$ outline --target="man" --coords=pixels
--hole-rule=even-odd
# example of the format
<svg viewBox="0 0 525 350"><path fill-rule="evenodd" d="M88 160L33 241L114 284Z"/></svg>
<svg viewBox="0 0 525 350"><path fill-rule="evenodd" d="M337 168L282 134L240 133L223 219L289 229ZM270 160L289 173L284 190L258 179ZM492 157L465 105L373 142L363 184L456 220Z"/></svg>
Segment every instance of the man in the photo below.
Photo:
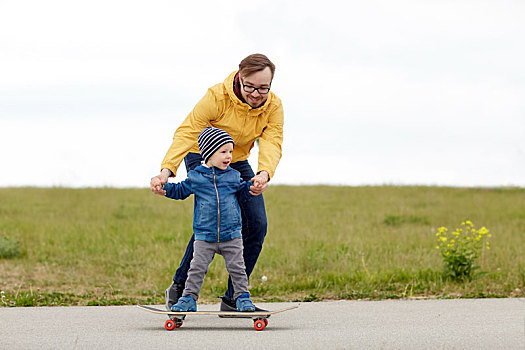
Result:
<svg viewBox="0 0 525 350"><path fill-rule="evenodd" d="M170 176L174 176L183 158L188 171L201 164L202 159L199 153L197 137L204 128L211 126L222 129L232 136L235 142L231 167L240 172L242 179L253 181L250 191L255 197L241 205L243 246L245 250L243 254L248 278L253 270L262 248L267 229L266 211L262 194L267 187L268 182L273 176L281 156L281 148L283 137L283 110L281 100L270 90L276 66L263 54L254 54L243 59L239 65L239 70L230 74L224 82L211 87L176 131L173 138L173 142L162 163L160 174L152 178L150 184L152 192L165 196L163 186ZM193 253L194 236L192 235L181 263L174 276L172 285L166 290L166 306L169 310L182 294ZM221 301L221 311L235 311L236 307L233 298L233 286L229 278L228 288ZM247 160L257 138L259 142L258 168L256 175Z"/></svg>

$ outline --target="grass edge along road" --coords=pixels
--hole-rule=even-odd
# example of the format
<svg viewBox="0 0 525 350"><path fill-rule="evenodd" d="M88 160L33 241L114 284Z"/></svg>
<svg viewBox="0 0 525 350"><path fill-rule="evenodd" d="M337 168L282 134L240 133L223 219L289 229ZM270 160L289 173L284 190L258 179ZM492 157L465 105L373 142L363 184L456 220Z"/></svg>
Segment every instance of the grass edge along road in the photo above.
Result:
<svg viewBox="0 0 525 350"><path fill-rule="evenodd" d="M524 249L525 245L525 188L459 188L412 186L370 186L360 187L316 186L287 186L273 185L265 193L269 227L263 250L250 281L250 290L255 301L315 301L331 299L449 298L525 297ZM181 258L192 229L193 204L189 201L170 201L143 189L87 188L0 188L0 244L8 245L16 254L0 260L0 306L157 304L163 302L163 294ZM436 248L436 231L441 226L456 227L465 220L471 220L478 227L487 227L492 234L490 251L484 251L477 262L486 274L471 280L455 281L443 277L443 261ZM218 257L211 265L203 286L200 303L212 303L224 292L227 276L222 258Z"/></svg>

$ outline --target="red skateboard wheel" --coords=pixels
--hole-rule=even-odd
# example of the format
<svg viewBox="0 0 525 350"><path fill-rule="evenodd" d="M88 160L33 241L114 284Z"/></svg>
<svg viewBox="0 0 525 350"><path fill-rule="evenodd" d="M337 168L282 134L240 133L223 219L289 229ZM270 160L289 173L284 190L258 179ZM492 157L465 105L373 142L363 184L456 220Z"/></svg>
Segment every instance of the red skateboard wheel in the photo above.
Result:
<svg viewBox="0 0 525 350"><path fill-rule="evenodd" d="M174 329L176 327L176 323L172 320L170 319L165 322L165 329L170 331Z"/></svg>
<svg viewBox="0 0 525 350"><path fill-rule="evenodd" d="M266 323L261 319L259 319L254 322L254 327L257 331L261 331L266 327Z"/></svg>

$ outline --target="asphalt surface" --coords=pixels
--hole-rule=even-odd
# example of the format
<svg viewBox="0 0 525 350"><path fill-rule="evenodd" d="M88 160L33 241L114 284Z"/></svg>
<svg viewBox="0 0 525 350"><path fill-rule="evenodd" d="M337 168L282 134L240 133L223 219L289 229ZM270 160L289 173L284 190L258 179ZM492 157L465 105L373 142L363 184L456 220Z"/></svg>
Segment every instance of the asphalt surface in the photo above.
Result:
<svg viewBox="0 0 525 350"><path fill-rule="evenodd" d="M284 303L258 304L258 306L273 310L296 305L300 308L271 316L268 326L262 331L255 331L251 319L221 319L216 316L188 316L181 328L170 331L163 329L166 316L148 313L133 306L113 307L50 307L28 308L0 308L0 349L217 349L435 349L525 349L525 298L519 299L406 300L374 301L341 301L310 303ZM200 305L199 310L218 310L218 305Z"/></svg>

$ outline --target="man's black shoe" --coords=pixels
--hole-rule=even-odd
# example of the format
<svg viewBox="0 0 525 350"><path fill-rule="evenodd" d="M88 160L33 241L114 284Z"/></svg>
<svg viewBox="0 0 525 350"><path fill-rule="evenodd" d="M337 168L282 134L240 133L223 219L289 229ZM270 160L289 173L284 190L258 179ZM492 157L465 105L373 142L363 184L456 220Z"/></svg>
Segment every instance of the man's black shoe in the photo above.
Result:
<svg viewBox="0 0 525 350"><path fill-rule="evenodd" d="M222 296L221 299L220 311L232 312L236 312L237 311L236 306L236 304L234 300Z"/></svg>
<svg viewBox="0 0 525 350"><path fill-rule="evenodd" d="M166 290L165 292L166 308L168 311L172 311L171 310L172 305L176 304L178 300L182 295L184 288L184 284L181 284L173 282Z"/></svg>

